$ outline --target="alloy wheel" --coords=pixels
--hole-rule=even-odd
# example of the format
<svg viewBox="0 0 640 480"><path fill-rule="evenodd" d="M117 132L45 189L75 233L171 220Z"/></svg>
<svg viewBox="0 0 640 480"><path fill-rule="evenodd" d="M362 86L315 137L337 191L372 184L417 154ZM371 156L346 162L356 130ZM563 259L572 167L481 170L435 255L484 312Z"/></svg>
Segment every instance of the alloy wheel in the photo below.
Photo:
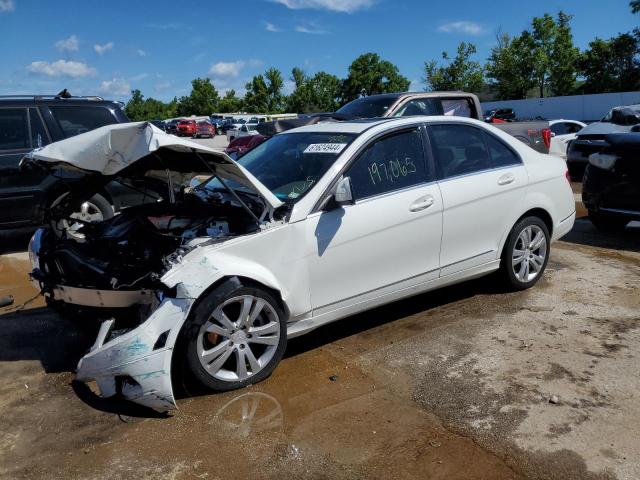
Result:
<svg viewBox="0 0 640 480"><path fill-rule="evenodd" d="M244 295L231 298L216 307L212 314L199 330L197 340L197 352L200 363L207 373L216 379L231 382L244 381L260 372L270 361L276 353L280 339L281 332L278 314L271 304L263 298L251 295Z"/></svg>
<svg viewBox="0 0 640 480"><path fill-rule="evenodd" d="M544 266L547 253L547 240L544 231L538 225L528 225L521 231L516 240L512 254L512 266L515 277L521 282L525 283L534 280L540 273Z"/></svg>

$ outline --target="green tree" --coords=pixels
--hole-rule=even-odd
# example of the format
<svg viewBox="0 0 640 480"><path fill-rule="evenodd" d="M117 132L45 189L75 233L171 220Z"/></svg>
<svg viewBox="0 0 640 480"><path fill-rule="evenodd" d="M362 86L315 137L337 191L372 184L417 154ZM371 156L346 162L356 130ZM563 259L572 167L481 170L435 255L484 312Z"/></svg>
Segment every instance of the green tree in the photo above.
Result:
<svg viewBox="0 0 640 480"><path fill-rule="evenodd" d="M266 83L268 99L267 102L267 111L262 113L282 113L284 97L282 91L284 84L283 78L281 72L274 68L270 68L265 72L264 76Z"/></svg>
<svg viewBox="0 0 640 480"><path fill-rule="evenodd" d="M311 103L309 111L320 112L333 112L339 108L339 102L341 91L341 80L334 75L321 71L309 80L310 89L312 93L311 96Z"/></svg>
<svg viewBox="0 0 640 480"><path fill-rule="evenodd" d="M534 75L533 46L533 38L527 30L519 36L512 38L506 33L497 33L497 45L492 50L486 69L487 75L492 81L491 85L497 90L499 99L523 99L527 97L527 93L535 86Z"/></svg>
<svg viewBox="0 0 640 480"><path fill-rule="evenodd" d="M220 100L218 103L218 112L223 113L228 113L239 112L242 110L243 100L236 96L236 91L232 89L227 91L225 95Z"/></svg>
<svg viewBox="0 0 640 480"><path fill-rule="evenodd" d="M169 118L175 115L176 99L168 104L153 98L149 98L145 99L140 90L137 89L132 91L132 96L125 106L125 112L131 121L141 121L157 119L164 119Z"/></svg>
<svg viewBox="0 0 640 480"><path fill-rule="evenodd" d="M632 13L640 13L640 0L631 0L629 3Z"/></svg>
<svg viewBox="0 0 640 480"><path fill-rule="evenodd" d="M309 83L309 79L303 70L295 66L292 70L290 79L294 84L294 91L286 98L286 109L288 112L299 113L311 112L311 105L312 101L311 96L312 92Z"/></svg>
<svg viewBox="0 0 640 480"><path fill-rule="evenodd" d="M267 113L269 105L269 92L263 75L257 75L252 78L252 80L245 85L246 93L244 99L244 109L249 112L256 113Z"/></svg>
<svg viewBox="0 0 640 480"><path fill-rule="evenodd" d="M182 115L209 115L217 110L219 95L214 86L208 78L197 78L191 81L192 87L190 95L181 97L178 103L178 112Z"/></svg>
<svg viewBox="0 0 640 480"><path fill-rule="evenodd" d="M348 102L357 98L364 92L369 95L402 91L406 91L409 87L410 81L399 73L397 66L385 60L381 60L379 55L374 53L366 53L355 59L350 66L347 78L343 81L341 97L344 103Z"/></svg>
<svg viewBox="0 0 640 480"><path fill-rule="evenodd" d="M489 78L493 79L495 85L503 98L508 99L526 98L530 90L535 87L538 96L543 97L551 93L555 95L567 95L574 92L579 52L574 45L570 25L571 16L560 11L555 19L549 14L533 18L530 30L525 30L518 36L511 38L506 34L499 34L497 46L493 48L486 69Z"/></svg>
<svg viewBox="0 0 640 480"><path fill-rule="evenodd" d="M555 35L551 51L550 63L549 86L554 95L559 96L575 94L578 63L580 54L579 49L574 46L570 23L572 17L561 11L558 14L555 30Z"/></svg>
<svg viewBox="0 0 640 480"><path fill-rule="evenodd" d="M582 93L604 93L636 90L640 89L640 32L637 28L633 33L624 33L608 40L597 38L589 43L589 48L581 54L579 65L581 75L585 78L581 88Z"/></svg>
<svg viewBox="0 0 640 480"><path fill-rule="evenodd" d="M439 66L437 61L433 60L424 64L424 70L425 76L423 80L427 90L439 91L450 90L460 90L472 92L480 92L484 83L484 74L483 69L479 62L471 60L472 55L476 54L476 46L470 43L461 42L458 47L456 55L452 60L446 51L442 53L442 59L449 64L443 66Z"/></svg>

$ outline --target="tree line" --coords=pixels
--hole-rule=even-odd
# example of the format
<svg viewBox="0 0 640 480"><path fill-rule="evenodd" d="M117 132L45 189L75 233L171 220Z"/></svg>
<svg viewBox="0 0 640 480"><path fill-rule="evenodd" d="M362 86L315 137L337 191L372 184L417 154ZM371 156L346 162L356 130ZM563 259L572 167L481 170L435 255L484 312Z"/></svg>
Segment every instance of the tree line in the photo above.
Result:
<svg viewBox="0 0 640 480"><path fill-rule="evenodd" d="M496 44L485 64L475 58L477 51L473 43L460 42L454 55L443 51L441 60L432 60L424 63L422 81L426 90L461 90L478 94L482 100L511 100L538 97L640 90L640 28L608 39L594 38L583 52L574 45L571 27L571 16L561 11L555 17L549 14L533 18L529 28L514 36L499 31L496 35ZM208 115L214 112L226 113L243 111L257 113L301 113L334 111L342 105L364 94L370 95L408 90L410 83L409 79L402 75L397 66L374 53L365 53L352 62L344 79L323 71L310 75L298 67L293 68L290 75L294 90L288 95L284 94L284 77L278 69L270 68L263 73L255 76L245 86L246 94L240 98L233 89L221 96L209 78L197 78L193 80L191 93L166 103L153 98L145 98L139 90L134 90L124 110L133 121L193 115ZM640 0L632 0L629 5L634 13L640 13Z"/></svg>

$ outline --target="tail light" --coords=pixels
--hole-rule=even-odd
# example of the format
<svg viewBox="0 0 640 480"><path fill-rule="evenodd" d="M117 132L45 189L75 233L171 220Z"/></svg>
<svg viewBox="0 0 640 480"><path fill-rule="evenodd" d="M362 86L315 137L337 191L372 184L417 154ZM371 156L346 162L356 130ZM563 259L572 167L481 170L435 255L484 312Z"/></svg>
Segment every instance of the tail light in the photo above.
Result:
<svg viewBox="0 0 640 480"><path fill-rule="evenodd" d="M551 131L549 128L545 128L543 129L542 130L542 137L545 145L547 149L549 149L551 145Z"/></svg>

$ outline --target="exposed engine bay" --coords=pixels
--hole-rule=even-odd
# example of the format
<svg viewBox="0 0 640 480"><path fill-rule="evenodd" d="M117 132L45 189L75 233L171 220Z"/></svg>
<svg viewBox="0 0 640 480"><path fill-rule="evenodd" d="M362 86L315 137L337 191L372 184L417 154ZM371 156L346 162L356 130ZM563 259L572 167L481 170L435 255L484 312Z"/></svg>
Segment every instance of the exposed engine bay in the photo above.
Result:
<svg viewBox="0 0 640 480"><path fill-rule="evenodd" d="M228 192L211 190L206 187L182 190L173 202L161 201L128 208L112 218L98 223L86 223L77 230L82 239L62 233L61 238L50 230L43 233L39 255L39 268L47 283L88 289L123 290L156 289L161 275L172 266L179 257L198 245L210 244L257 231L260 227L246 209ZM243 204L259 216L264 207L258 198L242 195Z"/></svg>

